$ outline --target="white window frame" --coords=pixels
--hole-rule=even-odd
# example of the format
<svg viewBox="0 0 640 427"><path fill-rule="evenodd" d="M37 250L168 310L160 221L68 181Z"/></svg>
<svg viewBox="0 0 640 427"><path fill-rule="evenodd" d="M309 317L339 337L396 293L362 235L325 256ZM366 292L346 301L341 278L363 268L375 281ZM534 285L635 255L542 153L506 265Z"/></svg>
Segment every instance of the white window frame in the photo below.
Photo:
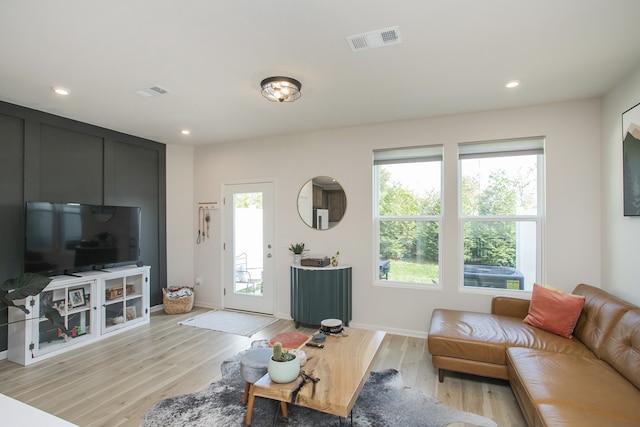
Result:
<svg viewBox="0 0 640 427"><path fill-rule="evenodd" d="M373 150L373 169L372 167L374 190L373 200L374 232L374 240L373 269L374 285L386 287L420 289L442 289L443 263L442 237L444 209L444 164L443 157L444 147L440 145L407 147ZM438 222L438 284L402 282L387 280L380 280L379 276L380 242L380 225L382 221L392 221L396 220L406 220L411 221ZM440 215L394 216L379 216L379 175L377 166L389 164L428 162L431 161L440 161Z"/></svg>
<svg viewBox="0 0 640 427"><path fill-rule="evenodd" d="M536 223L536 262L534 283L544 283L544 265L545 241L544 237L546 192L545 185L545 138L541 136L536 137L466 143L458 143L458 184L457 188L458 206L459 237L458 244L458 290L465 293L498 294L512 295L530 292L526 287L533 284L525 284L525 290L515 290L489 287L485 288L464 286L464 224L470 222L491 221L528 221ZM537 154L537 213L533 215L483 216L462 216L462 169L461 160L471 158L521 155Z"/></svg>

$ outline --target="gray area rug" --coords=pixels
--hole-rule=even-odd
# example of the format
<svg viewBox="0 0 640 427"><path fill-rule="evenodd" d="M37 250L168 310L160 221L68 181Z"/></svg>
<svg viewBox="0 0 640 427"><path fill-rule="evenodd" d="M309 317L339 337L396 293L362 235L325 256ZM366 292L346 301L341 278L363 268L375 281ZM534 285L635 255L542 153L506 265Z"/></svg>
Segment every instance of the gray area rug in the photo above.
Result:
<svg viewBox="0 0 640 427"><path fill-rule="evenodd" d="M192 326L202 328L249 337L277 320L273 317L228 311L220 310L213 310L178 323L181 325Z"/></svg>
<svg viewBox="0 0 640 427"><path fill-rule="evenodd" d="M407 426L442 427L455 422L465 423L485 427L497 427L496 423L487 418L448 407L438 400L423 393L405 386L400 373L394 369L380 372L372 372L361 393L353 410L353 424L358 427ZM169 398L159 402L150 408L141 425L143 427L155 427L244 426L246 407L241 404L244 387L244 382L240 375L239 369L241 353L222 363L222 380L211 384L206 391ZM342 425L349 425L349 420L341 419L337 417L290 404L288 421L281 418L278 402L256 397L254 407L252 426L258 427L269 426L302 426L307 427ZM267 346L267 341L255 341L251 347L259 348Z"/></svg>

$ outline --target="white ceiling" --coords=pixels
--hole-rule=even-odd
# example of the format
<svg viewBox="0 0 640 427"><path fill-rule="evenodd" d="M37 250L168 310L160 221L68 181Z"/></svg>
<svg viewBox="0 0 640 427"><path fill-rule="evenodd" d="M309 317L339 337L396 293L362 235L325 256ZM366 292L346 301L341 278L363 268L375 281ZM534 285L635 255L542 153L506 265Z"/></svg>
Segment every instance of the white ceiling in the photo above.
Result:
<svg viewBox="0 0 640 427"><path fill-rule="evenodd" d="M165 143L206 144L314 130L506 108L600 96L640 66L640 0L183 0L0 0L0 100L40 110ZM260 96L259 81L273 75L289 76L302 81L302 97L292 104L271 103ZM398 25L402 43L353 53L345 37ZM156 85L166 88L170 94L148 98L139 97L134 91ZM64 98L54 94L50 88L60 84L72 92ZM523 85L513 91L503 88L509 79L520 79ZM191 136L180 135L181 128L191 129Z"/></svg>

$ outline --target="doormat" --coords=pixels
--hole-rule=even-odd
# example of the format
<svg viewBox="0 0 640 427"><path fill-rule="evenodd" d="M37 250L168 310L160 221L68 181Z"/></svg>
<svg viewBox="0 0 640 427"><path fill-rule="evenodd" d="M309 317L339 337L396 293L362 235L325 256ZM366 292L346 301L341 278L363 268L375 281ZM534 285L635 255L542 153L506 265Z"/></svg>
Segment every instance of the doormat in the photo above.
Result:
<svg viewBox="0 0 640 427"><path fill-rule="evenodd" d="M495 422L485 417L449 407L435 398L404 385L401 374L396 370L390 369L379 372L372 372L363 389L353 409L353 425L357 427L385 427L389 426L444 427L452 423L465 423L476 426L489 427L498 427ZM241 353L222 363L222 379L211 384L207 390L195 393L168 398L157 403L150 408L142 422L141 427L179 427L244 426L246 406L241 404L245 384L239 372ZM281 426L311 427L349 424L349 420L299 406L289 405L289 419L282 419L278 402L256 397L253 412L252 427ZM252 348L267 347L267 341L254 341Z"/></svg>
<svg viewBox="0 0 640 427"><path fill-rule="evenodd" d="M192 326L207 329L249 337L278 320L273 317L228 311L213 310L178 323L181 325Z"/></svg>

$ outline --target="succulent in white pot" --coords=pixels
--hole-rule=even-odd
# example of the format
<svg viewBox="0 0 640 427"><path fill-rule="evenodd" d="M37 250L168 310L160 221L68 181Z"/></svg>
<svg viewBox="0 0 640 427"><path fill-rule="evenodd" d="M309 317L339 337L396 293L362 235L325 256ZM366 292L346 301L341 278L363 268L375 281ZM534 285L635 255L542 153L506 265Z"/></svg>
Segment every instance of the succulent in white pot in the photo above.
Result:
<svg viewBox="0 0 640 427"><path fill-rule="evenodd" d="M301 264L302 254L304 250L305 246L305 244L301 242L301 243L290 244L289 250L294 254L293 257L294 263L295 265L299 265Z"/></svg>
<svg viewBox="0 0 640 427"><path fill-rule="evenodd" d="M273 354L268 363L268 372L272 381L276 383L288 383L294 381L299 376L300 368L300 361L295 354L283 350L281 342L276 342L273 347Z"/></svg>

